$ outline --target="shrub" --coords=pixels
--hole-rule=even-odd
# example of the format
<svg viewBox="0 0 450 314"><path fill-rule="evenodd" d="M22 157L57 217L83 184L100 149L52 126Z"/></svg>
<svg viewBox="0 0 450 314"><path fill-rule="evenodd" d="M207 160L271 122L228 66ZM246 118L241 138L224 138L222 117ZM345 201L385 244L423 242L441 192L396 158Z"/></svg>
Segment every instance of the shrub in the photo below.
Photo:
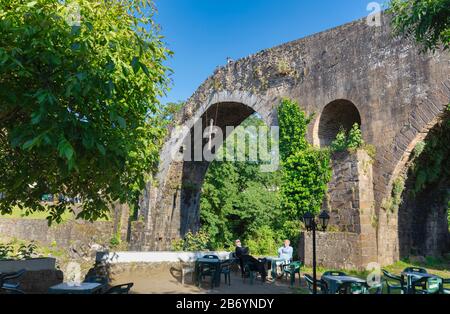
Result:
<svg viewBox="0 0 450 314"><path fill-rule="evenodd" d="M279 240L277 235L274 230L273 230L268 226L261 226L254 235L250 237L245 240L245 245L249 248L250 254L260 256L267 255L276 255Z"/></svg>
<svg viewBox="0 0 450 314"><path fill-rule="evenodd" d="M365 145L360 128L359 124L355 123L347 134L346 130L342 126L336 137L336 139L332 142L331 147L332 152L342 152L346 150L353 152L359 149L364 147Z"/></svg>
<svg viewBox="0 0 450 314"><path fill-rule="evenodd" d="M175 240L172 243L172 249L175 251L204 251L209 250L209 235L202 231L196 233L188 232L183 239Z"/></svg>

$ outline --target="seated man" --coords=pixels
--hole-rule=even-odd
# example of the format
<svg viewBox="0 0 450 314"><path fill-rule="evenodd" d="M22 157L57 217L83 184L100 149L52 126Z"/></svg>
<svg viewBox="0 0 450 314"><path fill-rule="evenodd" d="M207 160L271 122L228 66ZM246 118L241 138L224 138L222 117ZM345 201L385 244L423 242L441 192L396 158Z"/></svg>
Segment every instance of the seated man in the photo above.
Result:
<svg viewBox="0 0 450 314"><path fill-rule="evenodd" d="M242 246L241 242L239 239L235 241L236 247L235 252L237 259L239 257L242 274L243 277L245 275L244 271L244 267L246 263L250 266L250 270L259 272L262 278L262 281L265 282L267 276L266 265L265 261L261 261L249 255L249 251L248 248Z"/></svg>

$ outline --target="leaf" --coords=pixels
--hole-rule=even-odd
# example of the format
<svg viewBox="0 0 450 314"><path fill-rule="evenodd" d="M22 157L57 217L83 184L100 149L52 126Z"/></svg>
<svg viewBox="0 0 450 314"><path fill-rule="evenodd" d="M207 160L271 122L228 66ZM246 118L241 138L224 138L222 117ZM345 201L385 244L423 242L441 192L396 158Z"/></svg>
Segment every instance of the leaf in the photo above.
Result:
<svg viewBox="0 0 450 314"><path fill-rule="evenodd" d="M148 69L145 64L141 63L140 64L143 71L147 76L148 77L150 77L150 74Z"/></svg>
<svg viewBox="0 0 450 314"><path fill-rule="evenodd" d="M69 162L73 159L75 152L72 145L71 145L69 141L68 141L63 137L62 137L58 145L59 156L62 157L66 158Z"/></svg>
<svg viewBox="0 0 450 314"><path fill-rule="evenodd" d="M120 116L117 117L117 122L118 122L120 127L123 129L127 128L126 127L126 122L124 118Z"/></svg>
<svg viewBox="0 0 450 314"><path fill-rule="evenodd" d="M137 57L133 57L132 62L131 60L131 65L134 72L135 73L137 73L141 67L140 65L141 63L139 62L139 58Z"/></svg>
<svg viewBox="0 0 450 314"><path fill-rule="evenodd" d="M106 155L106 151L105 147L101 144L97 143L96 146L100 153L104 156Z"/></svg>

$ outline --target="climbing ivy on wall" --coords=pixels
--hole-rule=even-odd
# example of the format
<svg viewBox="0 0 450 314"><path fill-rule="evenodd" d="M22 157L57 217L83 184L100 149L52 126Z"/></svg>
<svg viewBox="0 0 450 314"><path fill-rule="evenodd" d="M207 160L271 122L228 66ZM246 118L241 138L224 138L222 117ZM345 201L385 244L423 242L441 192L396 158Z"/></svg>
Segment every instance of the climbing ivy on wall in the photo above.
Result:
<svg viewBox="0 0 450 314"><path fill-rule="evenodd" d="M309 212L315 213L319 212L327 190L327 185L331 178L330 154L330 150L320 150L313 147L307 142L306 135L307 127L311 120L300 108L298 103L292 100L284 99L278 109L278 115L280 130L280 152L282 163L282 178L281 197L283 216L283 224L282 229L287 237L293 238L298 236L301 219L304 213Z"/></svg>
<svg viewBox="0 0 450 314"><path fill-rule="evenodd" d="M432 129L425 140L416 144L409 162L408 177L413 179L413 186L408 188L408 194L414 198L430 186L449 186L450 170L450 105L449 105L444 116L439 124ZM399 177L394 181L390 198L384 201L382 207L393 212L401 205L405 187L405 178ZM450 196L448 187L441 194L443 204L449 204Z"/></svg>
<svg viewBox="0 0 450 314"><path fill-rule="evenodd" d="M436 183L442 180L448 180L450 173L450 160L449 156L450 150L450 111L448 108L446 114L439 125L432 130L424 143L419 143L414 151L414 160L410 169L411 174L416 178L414 187L412 191L413 195L419 193L425 189L428 185Z"/></svg>

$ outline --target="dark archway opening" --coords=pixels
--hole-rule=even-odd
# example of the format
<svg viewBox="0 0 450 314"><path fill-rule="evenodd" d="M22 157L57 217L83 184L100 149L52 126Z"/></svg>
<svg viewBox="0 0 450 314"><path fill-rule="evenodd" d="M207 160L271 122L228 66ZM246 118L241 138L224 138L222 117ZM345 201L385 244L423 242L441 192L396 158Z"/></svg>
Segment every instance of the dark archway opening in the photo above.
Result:
<svg viewBox="0 0 450 314"><path fill-rule="evenodd" d="M197 232L200 227L200 203L201 191L203 184L210 162L205 160L199 161L195 161L193 149L189 149L183 152L185 155L190 154L191 161L184 161L182 169L182 183L181 190L177 199L173 201L173 211L180 207L180 233L183 237L188 231ZM253 109L241 103L219 103L211 106L202 116L202 131L210 124L212 118L214 125L222 129L225 137L226 126L232 126L237 127L250 116L256 112ZM200 146L204 147L208 144L208 139L203 139ZM194 131L191 129L191 143L194 143Z"/></svg>
<svg viewBox="0 0 450 314"><path fill-rule="evenodd" d="M321 147L329 146L335 139L341 128L347 131L349 131L356 122L361 127L361 117L358 110L354 104L347 100L339 99L341 100L336 100L328 104L323 110L320 117L317 134L320 146Z"/></svg>
<svg viewBox="0 0 450 314"><path fill-rule="evenodd" d="M402 202L399 207L398 220L399 251L401 259L413 256L434 257L442 257L450 252L449 214L450 196L450 148L448 144L450 140L450 114L448 113L428 134L424 142L419 142L412 154L402 196Z"/></svg>

